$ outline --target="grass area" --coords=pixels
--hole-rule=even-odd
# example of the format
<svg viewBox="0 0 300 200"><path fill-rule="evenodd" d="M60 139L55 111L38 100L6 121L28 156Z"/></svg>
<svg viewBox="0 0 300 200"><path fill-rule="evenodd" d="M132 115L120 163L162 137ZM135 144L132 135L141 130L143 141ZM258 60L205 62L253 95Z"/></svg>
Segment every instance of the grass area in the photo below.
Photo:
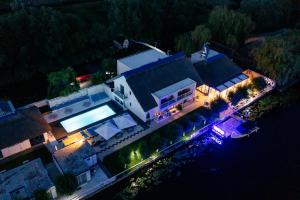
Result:
<svg viewBox="0 0 300 200"><path fill-rule="evenodd" d="M131 167L142 161L144 159L156 154L156 151L164 148L177 141L186 139L193 131L194 129L198 129L204 126L204 122L201 116L208 117L210 116L210 110L204 108L200 108L177 120L173 122L138 140L132 143L108 156L104 158L103 162L109 171L114 175L119 173L126 169Z"/></svg>
<svg viewBox="0 0 300 200"><path fill-rule="evenodd" d="M4 170L8 170L16 167L22 164L24 161L29 160L29 161L40 157L42 160L44 164L50 163L52 161L52 157L50 152L49 152L45 146L42 147L24 154L11 159L5 160L2 162L0 162L0 171Z"/></svg>

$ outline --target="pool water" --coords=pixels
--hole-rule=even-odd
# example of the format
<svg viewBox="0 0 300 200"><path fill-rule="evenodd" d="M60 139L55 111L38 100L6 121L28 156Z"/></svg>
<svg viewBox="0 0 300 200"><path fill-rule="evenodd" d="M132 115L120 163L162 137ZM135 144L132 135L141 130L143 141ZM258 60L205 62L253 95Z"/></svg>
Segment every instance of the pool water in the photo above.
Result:
<svg viewBox="0 0 300 200"><path fill-rule="evenodd" d="M99 107L84 113L78 115L60 122L61 124L68 133L75 131L94 123L98 121L102 120L111 116L115 114L115 113L108 105L104 105L104 106Z"/></svg>

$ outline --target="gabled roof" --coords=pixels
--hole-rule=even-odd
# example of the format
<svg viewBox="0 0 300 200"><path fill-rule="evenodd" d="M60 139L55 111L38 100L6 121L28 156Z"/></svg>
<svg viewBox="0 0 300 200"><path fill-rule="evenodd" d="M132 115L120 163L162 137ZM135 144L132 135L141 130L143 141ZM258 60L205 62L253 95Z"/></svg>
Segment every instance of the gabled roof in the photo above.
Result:
<svg viewBox="0 0 300 200"><path fill-rule="evenodd" d="M28 139L34 138L41 135L46 132L52 130L48 124L44 119L38 108L35 107L25 108L26 109L17 110L16 114L5 119L0 121L0 149L8 147Z"/></svg>
<svg viewBox="0 0 300 200"><path fill-rule="evenodd" d="M211 87L216 87L220 85L237 76L242 73L242 69L233 62L226 56L223 54L219 54L213 57L212 57L205 62L201 61L194 64L195 68L205 84Z"/></svg>
<svg viewBox="0 0 300 200"><path fill-rule="evenodd" d="M164 52L152 49L151 49L144 51L121 59L117 60L130 68L133 69L137 68L149 63L155 62L160 59L162 59L167 57L169 56L165 53Z"/></svg>
<svg viewBox="0 0 300 200"><path fill-rule="evenodd" d="M186 58L184 54L180 53L174 55L158 61L124 73L126 80L129 85L135 96L138 100L144 111L146 112L153 108L157 106L157 104L152 94L153 93L171 85L187 78L190 78L198 83L202 83L201 79L198 75L190 60Z"/></svg>

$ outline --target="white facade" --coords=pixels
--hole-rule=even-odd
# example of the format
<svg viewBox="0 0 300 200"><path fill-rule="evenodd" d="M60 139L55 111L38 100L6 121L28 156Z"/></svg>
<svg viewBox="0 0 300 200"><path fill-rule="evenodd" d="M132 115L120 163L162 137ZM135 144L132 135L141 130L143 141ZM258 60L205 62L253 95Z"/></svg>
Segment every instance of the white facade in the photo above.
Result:
<svg viewBox="0 0 300 200"><path fill-rule="evenodd" d="M158 105L148 111L144 111L138 100L135 96L133 92L127 82L124 76L122 76L114 80L114 92L111 92L112 99L118 103L119 105L124 107L124 109L128 109L143 121L145 122L154 119L157 115L157 114L161 113L171 107L178 104L182 104L184 102L188 99L192 99L195 95L196 83L195 81L190 82L188 85L184 85L179 88L176 82L174 85L177 85L177 89L174 91L172 91L172 85L162 89L164 93L168 92L167 96L174 96L174 102L169 104L166 106L162 107L161 103L162 97L158 98L154 93L152 95ZM184 96L179 96L177 93L185 89L189 89L190 92ZM120 88L123 87L123 89Z"/></svg>
<svg viewBox="0 0 300 200"><path fill-rule="evenodd" d="M134 94L126 81L125 77L123 76L122 76L117 79L114 80L114 87L115 85L114 91L120 91L121 89L121 84L124 88L124 96L125 97L121 98L117 95L114 92L112 98L115 102L116 101L121 105L132 112L142 120L145 121L147 121L146 117L147 113L144 111ZM119 102L116 99L120 100L121 102ZM122 105L121 101L124 104Z"/></svg>

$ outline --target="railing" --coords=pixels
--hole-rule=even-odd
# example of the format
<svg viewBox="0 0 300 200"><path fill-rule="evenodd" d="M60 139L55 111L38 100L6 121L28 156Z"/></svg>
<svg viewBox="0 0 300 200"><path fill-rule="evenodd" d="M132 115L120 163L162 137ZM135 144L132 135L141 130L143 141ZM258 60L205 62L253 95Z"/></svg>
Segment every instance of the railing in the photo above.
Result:
<svg viewBox="0 0 300 200"><path fill-rule="evenodd" d="M178 101L193 94L193 92L191 91L189 92L188 92L178 96L177 99Z"/></svg>
<svg viewBox="0 0 300 200"><path fill-rule="evenodd" d="M170 100L160 105L160 109L164 108L176 102L175 99L171 99L173 100Z"/></svg>
<svg viewBox="0 0 300 200"><path fill-rule="evenodd" d="M119 91L117 90L115 90L114 93L116 95L123 100L127 98L127 96L126 96Z"/></svg>

